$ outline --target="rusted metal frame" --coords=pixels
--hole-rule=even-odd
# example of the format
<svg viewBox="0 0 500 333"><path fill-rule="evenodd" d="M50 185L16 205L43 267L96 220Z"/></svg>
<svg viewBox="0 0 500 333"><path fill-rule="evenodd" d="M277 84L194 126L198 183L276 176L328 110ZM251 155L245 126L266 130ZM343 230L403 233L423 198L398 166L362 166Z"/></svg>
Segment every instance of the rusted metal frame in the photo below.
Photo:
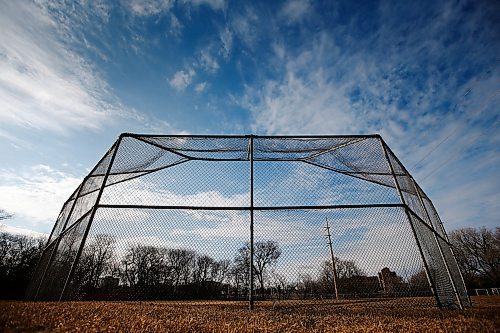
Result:
<svg viewBox="0 0 500 333"><path fill-rule="evenodd" d="M460 309L464 308L456 287L455 282L452 276L449 268L448 263L444 255L441 245L436 236L436 230L433 230L432 234L433 234L434 238L439 250L441 256L445 265L446 270L451 282L453 290L454 293ZM419 201L430 224L432 225L432 221L429 214L428 213L419 191L418 187L417 187L413 177L409 176L410 179L412 183L415 188Z"/></svg>
<svg viewBox="0 0 500 333"><path fill-rule="evenodd" d="M120 145L124 136L121 134L119 138L115 144L115 148L112 155L107 168L106 175L105 175L99 192L95 202L84 233L82 237L78 251L73 262L69 273L62 290L60 295L59 300L62 300L69 284L76 270L76 266L77 266L91 226L101 197L105 187L106 182L113 165L116 156L120 147Z"/></svg>
<svg viewBox="0 0 500 333"><path fill-rule="evenodd" d="M391 161L388 154L388 148L382 138L380 138L380 143L382 148L390 170L393 175L394 182L402 204L406 206L404 210L406 216L411 228L415 241L423 262L425 270L429 285L434 296L438 307L442 308L441 302L437 293L435 283L430 273L430 270L424 254L414 226L410 215L408 211L409 208L406 203L393 168Z"/></svg>

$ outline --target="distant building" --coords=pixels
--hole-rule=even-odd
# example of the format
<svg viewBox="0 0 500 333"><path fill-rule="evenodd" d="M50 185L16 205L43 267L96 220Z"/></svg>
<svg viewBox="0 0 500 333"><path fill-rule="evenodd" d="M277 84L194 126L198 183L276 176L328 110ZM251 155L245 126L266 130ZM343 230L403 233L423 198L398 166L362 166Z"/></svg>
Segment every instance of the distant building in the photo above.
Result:
<svg viewBox="0 0 500 333"><path fill-rule="evenodd" d="M378 274L380 282L382 286L383 291L387 293L400 292L405 290L405 285L403 282L401 277L396 274L396 272L391 271L389 268L385 267Z"/></svg>
<svg viewBox="0 0 500 333"><path fill-rule="evenodd" d="M119 278L111 276L106 276L104 277L99 279L99 287L104 288L113 288L118 287L119 283Z"/></svg>

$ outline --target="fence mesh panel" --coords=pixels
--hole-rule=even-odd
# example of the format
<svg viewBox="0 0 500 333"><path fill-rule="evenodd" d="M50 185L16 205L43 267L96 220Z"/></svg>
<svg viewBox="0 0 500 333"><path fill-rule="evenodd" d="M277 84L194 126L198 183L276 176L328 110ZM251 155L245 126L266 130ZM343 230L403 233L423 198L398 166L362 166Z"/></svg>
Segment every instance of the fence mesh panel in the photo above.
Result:
<svg viewBox="0 0 500 333"><path fill-rule="evenodd" d="M463 283L440 220L432 203L378 136L279 137L237 136L160 136L125 134L108 151L64 205L27 293L28 299L101 300L151 300L221 302L249 301L250 306L299 306L307 304L331 306L361 305L378 307L393 306L468 306L468 299L463 296ZM452 283L458 286L460 297L456 297Z"/></svg>
<svg viewBox="0 0 500 333"><path fill-rule="evenodd" d="M429 267L429 276L433 283L435 288L435 292L441 306L448 308L453 308L457 306L456 296L453 289L453 283L449 274L446 268L446 264L435 235L431 229L421 220L414 215L411 215L411 219L416 232L416 236L421 245L424 258Z"/></svg>
<svg viewBox="0 0 500 333"><path fill-rule="evenodd" d="M56 238L57 238L62 231L66 222L68 218L74 203L74 200L69 200L64 204L62 209L57 219L53 230L51 235L49 239L49 243Z"/></svg>
<svg viewBox="0 0 500 333"><path fill-rule="evenodd" d="M54 245L56 247L52 256L50 265L48 267L45 275L40 287L38 294L38 299L54 300L58 300L61 296L72 266L74 262L86 228L89 220L87 215L87 217L77 223L61 235L58 241Z"/></svg>
<svg viewBox="0 0 500 333"><path fill-rule="evenodd" d="M153 299L241 299L247 296L242 286L238 289L238 283L229 283L235 279L231 264L239 249L249 242L249 211L187 210L133 209L99 208L96 214L72 281L68 296L74 299L123 299L130 300Z"/></svg>
<svg viewBox="0 0 500 333"><path fill-rule="evenodd" d="M457 295L464 306L470 306L470 300L468 296L466 287L459 269L457 262L454 257L450 246L445 240L438 236L438 242L440 246L449 271L456 290Z"/></svg>
<svg viewBox="0 0 500 333"><path fill-rule="evenodd" d="M55 248L55 244L51 244L45 248L35 270L33 273L32 277L26 291L26 298L31 299L36 299L39 288L45 273L45 271L49 264L53 252Z"/></svg>
<svg viewBox="0 0 500 333"><path fill-rule="evenodd" d="M403 208L365 208L318 210L296 210L258 211L255 215L256 281L256 300L278 300L285 304L306 301L338 300L346 303L350 300L373 302L401 298L412 298L411 306L435 304L424 270L415 240ZM278 247L280 256L266 265L266 251L274 246ZM332 278L335 264L336 280ZM328 222L329 229L325 229Z"/></svg>

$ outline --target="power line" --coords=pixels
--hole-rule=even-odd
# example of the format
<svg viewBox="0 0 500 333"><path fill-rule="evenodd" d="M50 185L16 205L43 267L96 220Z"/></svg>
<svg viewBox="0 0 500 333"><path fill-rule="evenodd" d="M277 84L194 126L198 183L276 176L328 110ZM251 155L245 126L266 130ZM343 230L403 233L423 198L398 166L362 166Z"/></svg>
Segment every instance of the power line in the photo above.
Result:
<svg viewBox="0 0 500 333"><path fill-rule="evenodd" d="M458 123L454 130L451 132L435 146L418 161L418 162L414 164L413 168L417 168L416 167L436 150L462 127L466 124L459 123ZM497 90L497 91L491 94L482 106L475 111L473 113L469 118L466 123L467 124L468 123L485 109L491 101L499 96L500 96L500 90ZM471 91L471 87L466 93L464 97Z"/></svg>
<svg viewBox="0 0 500 333"><path fill-rule="evenodd" d="M497 125L500 121L500 119L492 123L484 129L476 136L466 144L462 146L462 149L461 149L456 153L451 156L442 163L435 168L424 176L421 180L422 182L442 167L451 161L455 158L461 153L463 152L463 150L469 147L473 144L483 135L486 130L493 126Z"/></svg>

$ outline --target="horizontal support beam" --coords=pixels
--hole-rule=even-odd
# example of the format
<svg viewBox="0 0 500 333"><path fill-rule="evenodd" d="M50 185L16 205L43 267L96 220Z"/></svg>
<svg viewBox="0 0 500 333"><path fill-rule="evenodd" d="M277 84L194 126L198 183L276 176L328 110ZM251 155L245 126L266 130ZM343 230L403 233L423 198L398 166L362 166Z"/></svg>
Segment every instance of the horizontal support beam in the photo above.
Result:
<svg viewBox="0 0 500 333"><path fill-rule="evenodd" d="M254 206L253 210L262 211L293 210L315 210L338 209L351 209L374 208L404 208L407 206L399 203L395 204L372 204L350 205L333 205L311 206ZM228 211L249 211L253 209L249 206L238 206L230 207L226 206L222 207L208 206L173 206L151 205L123 205L101 204L96 207L99 208L109 208L132 209L147 209L170 210L209 210L213 211L217 210Z"/></svg>
<svg viewBox="0 0 500 333"><path fill-rule="evenodd" d="M216 138L225 139L247 139L251 137L255 139L261 139L259 138L268 139L321 139L344 138L378 138L381 136L378 134L364 135L312 135L290 136L271 136L249 135L168 135L146 134L127 133L123 133L122 136L142 137L149 138L147 137L178 138L199 138L218 139Z"/></svg>

